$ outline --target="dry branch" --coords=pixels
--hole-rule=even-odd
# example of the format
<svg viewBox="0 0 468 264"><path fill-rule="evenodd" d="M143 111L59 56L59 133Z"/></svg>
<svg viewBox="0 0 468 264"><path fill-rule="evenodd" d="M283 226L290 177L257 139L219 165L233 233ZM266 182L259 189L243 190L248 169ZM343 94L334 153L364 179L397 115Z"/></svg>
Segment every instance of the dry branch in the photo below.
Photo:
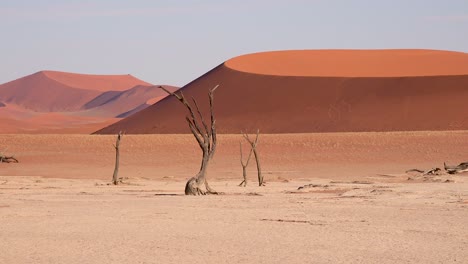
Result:
<svg viewBox="0 0 468 264"><path fill-rule="evenodd" d="M444 161L444 169L450 174L454 174L463 172L467 172L468 170L468 162L463 162L458 165L455 166L451 165L447 165Z"/></svg>
<svg viewBox="0 0 468 264"><path fill-rule="evenodd" d="M257 130L256 136L255 140L251 140L248 134L247 133L243 133L244 138L248 141L253 151L255 158L257 166L258 178L259 187L260 186L264 186L264 182L259 159L259 155L257 149L259 133L259 130Z"/></svg>
<svg viewBox="0 0 468 264"><path fill-rule="evenodd" d="M253 152L253 148L251 146L250 150L249 155L248 155L246 163L244 163L243 158L242 142L239 142L240 146L240 160L243 171L243 181L238 185L241 186L246 187L247 183L247 170L246 170L250 160Z"/></svg>
<svg viewBox="0 0 468 264"><path fill-rule="evenodd" d="M206 178L209 161L213 158L216 148L217 143L216 130L216 124L214 116L214 111L213 107L214 95L215 90L220 86L217 85L208 91L209 99L211 120L211 126L208 126L204 119L197 102L193 97L192 100L199 118L197 119L193 108L186 99L183 93L177 94L168 90L161 86L158 87L160 88L170 95L174 96L180 102L185 106L189 113L186 119L191 132L195 138L202 151L202 161L200 169L197 175L188 180L185 187L185 195L192 195L217 194L217 192L211 189ZM203 184L205 187L206 192L202 188Z"/></svg>
<svg viewBox="0 0 468 264"><path fill-rule="evenodd" d="M417 169L411 169L406 171L406 173L413 172L421 173L423 175L440 175L442 170L439 168L433 168L431 169L426 171Z"/></svg>

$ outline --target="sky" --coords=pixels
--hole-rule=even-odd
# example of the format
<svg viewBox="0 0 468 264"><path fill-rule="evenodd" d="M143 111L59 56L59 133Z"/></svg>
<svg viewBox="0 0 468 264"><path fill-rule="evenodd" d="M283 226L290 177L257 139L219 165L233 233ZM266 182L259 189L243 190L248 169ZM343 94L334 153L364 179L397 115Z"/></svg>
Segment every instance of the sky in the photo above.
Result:
<svg viewBox="0 0 468 264"><path fill-rule="evenodd" d="M43 70L49 70L93 74L131 74L141 79L154 84L184 85L230 58L249 53L276 50L305 49L363 49L416 48L450 50L468 52L468 0L238 0L79 0L0 0L0 84Z"/></svg>

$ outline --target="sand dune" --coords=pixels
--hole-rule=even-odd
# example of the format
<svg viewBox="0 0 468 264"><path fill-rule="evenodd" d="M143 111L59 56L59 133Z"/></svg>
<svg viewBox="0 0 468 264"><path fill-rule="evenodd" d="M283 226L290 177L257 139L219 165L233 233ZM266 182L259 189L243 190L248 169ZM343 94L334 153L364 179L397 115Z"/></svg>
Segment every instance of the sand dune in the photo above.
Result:
<svg viewBox="0 0 468 264"><path fill-rule="evenodd" d="M6 103L18 105L30 110L42 112L65 111L72 111L80 109L82 105L91 100L100 94L100 91L89 90L72 87L49 78L43 73L43 72L40 72L21 78L11 82L0 85L0 100Z"/></svg>
<svg viewBox="0 0 468 264"><path fill-rule="evenodd" d="M164 92L157 88L130 75L90 75L48 71L42 71L31 75L0 85L0 100L8 105L0 113L4 115L3 122L0 126L0 133L43 133L51 131L77 133L89 133L117 121L116 117L124 117L150 106L145 103L156 97L165 96ZM172 90L177 88L170 86L166 86Z"/></svg>
<svg viewBox="0 0 468 264"><path fill-rule="evenodd" d="M320 132L445 130L468 129L468 89L468 55L464 53L422 50L330 51L299 51L271 52L241 56L225 62L182 88L187 98L194 97L206 108L207 102L207 90L219 83L220 87L216 93L215 108L219 133L238 133L242 130L253 131L258 128L264 133L297 133ZM129 133L190 133L184 120L186 114L185 109L173 98L167 98L136 114L97 132L98 133L115 133L123 129Z"/></svg>
<svg viewBox="0 0 468 264"><path fill-rule="evenodd" d="M103 92L110 91L121 91L126 90L138 85L150 85L129 75L90 75L48 71L42 71L7 83L0 85L0 98L3 102L15 104L34 111L45 112L60 112L75 111L80 109L87 103L97 97Z"/></svg>

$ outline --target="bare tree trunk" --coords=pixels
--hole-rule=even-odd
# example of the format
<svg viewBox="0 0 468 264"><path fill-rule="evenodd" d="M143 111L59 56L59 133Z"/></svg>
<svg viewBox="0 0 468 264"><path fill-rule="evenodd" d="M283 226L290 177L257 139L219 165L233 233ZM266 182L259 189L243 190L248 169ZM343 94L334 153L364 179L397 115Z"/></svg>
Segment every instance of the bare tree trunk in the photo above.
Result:
<svg viewBox="0 0 468 264"><path fill-rule="evenodd" d="M206 179L208 164L213 157L215 152L217 143L216 124L214 116L213 104L214 98L214 92L218 87L218 85L209 90L210 113L211 117L211 128L207 125L200 110L196 100L192 98L196 110L198 114L199 119L196 118L195 113L192 107L186 99L181 91L179 95L169 91L161 86L159 87L171 95L177 98L187 109L190 115L186 117L186 120L192 133L199 145L202 151L202 161L200 170L198 174L187 181L185 188L185 195L192 195L217 194L209 185ZM203 190L203 184L206 191Z"/></svg>
<svg viewBox="0 0 468 264"><path fill-rule="evenodd" d="M119 180L118 178L119 166L120 153L119 151L120 141L122 136L122 132L120 131L118 135L116 140L116 144L114 146L116 151L116 155L115 168L114 170L112 182L114 185L118 185L120 181Z"/></svg>
<svg viewBox="0 0 468 264"><path fill-rule="evenodd" d="M247 170L246 170L250 160L251 156L253 152L253 149L251 148L246 162L244 165L243 158L242 143L240 142L239 141L240 145L240 160L243 171L243 181L238 185L245 188L247 184Z"/></svg>
<svg viewBox="0 0 468 264"><path fill-rule="evenodd" d="M265 186L263 176L262 174L260 162L258 153L256 149L254 149L254 154L257 166L258 176L258 180L259 186Z"/></svg>
<svg viewBox="0 0 468 264"><path fill-rule="evenodd" d="M243 135L244 137L249 143L250 144L254 154L257 166L258 178L259 187L260 186L264 186L264 182L263 175L262 176L260 161L258 152L256 148L258 143L259 131L258 129L257 131L255 141L253 141L250 139L248 134L244 133Z"/></svg>

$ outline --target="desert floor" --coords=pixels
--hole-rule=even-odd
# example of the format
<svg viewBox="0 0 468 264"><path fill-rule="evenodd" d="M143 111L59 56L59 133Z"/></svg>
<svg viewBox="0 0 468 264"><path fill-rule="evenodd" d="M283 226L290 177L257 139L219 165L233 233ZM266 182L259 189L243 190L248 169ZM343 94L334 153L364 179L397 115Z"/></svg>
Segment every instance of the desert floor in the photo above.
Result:
<svg viewBox="0 0 468 264"><path fill-rule="evenodd" d="M468 160L468 131L451 132L342 133L310 134L261 135L259 146L266 187L255 187L256 172L254 159L249 168L249 187L238 187L242 174L239 159L239 135L219 135L219 149L210 167L210 186L224 194L199 197L183 196L184 182L197 172L201 154L192 135L125 135L121 143L121 175L126 183L118 186L107 185L112 175L115 155L113 144L116 136L64 135L0 135L0 152L15 155L21 162L17 164L0 164L0 263L179 263L189 261L193 263L466 263L468 259L468 174L427 176L404 172L411 168L426 169L443 166L444 160L453 165Z"/></svg>

